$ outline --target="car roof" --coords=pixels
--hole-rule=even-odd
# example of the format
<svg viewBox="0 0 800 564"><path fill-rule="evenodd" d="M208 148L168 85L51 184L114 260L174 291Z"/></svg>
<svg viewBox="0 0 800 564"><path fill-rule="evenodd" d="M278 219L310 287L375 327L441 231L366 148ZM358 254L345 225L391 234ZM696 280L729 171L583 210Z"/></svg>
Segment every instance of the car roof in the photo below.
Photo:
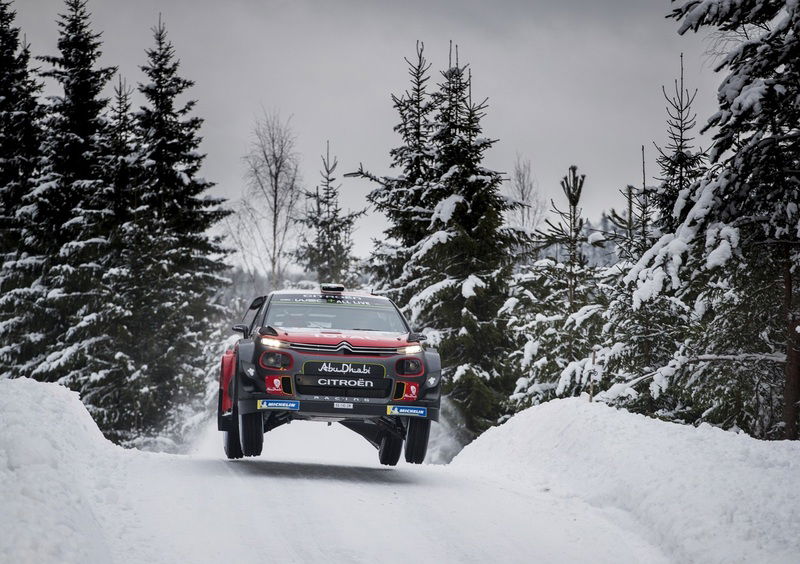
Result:
<svg viewBox="0 0 800 564"><path fill-rule="evenodd" d="M292 295L325 296L366 297L377 300L386 301L390 301L387 297L373 294L363 291L326 292L319 290L295 289L286 289L282 290L277 290L269 293L272 296Z"/></svg>

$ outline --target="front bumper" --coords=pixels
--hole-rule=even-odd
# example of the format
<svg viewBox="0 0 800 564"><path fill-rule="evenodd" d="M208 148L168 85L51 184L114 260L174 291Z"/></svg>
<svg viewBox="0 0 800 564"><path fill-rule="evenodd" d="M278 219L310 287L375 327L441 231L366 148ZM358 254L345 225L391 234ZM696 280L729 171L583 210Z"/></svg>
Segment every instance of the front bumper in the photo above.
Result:
<svg viewBox="0 0 800 564"><path fill-rule="evenodd" d="M287 413L298 419L371 419L385 417L409 417L439 421L439 401L395 402L371 399L368 403L359 398L332 398L328 400L280 398L266 394L262 396L238 400L238 410L240 414L259 412L270 413Z"/></svg>
<svg viewBox="0 0 800 564"><path fill-rule="evenodd" d="M362 420L376 419L419 418L438 421L441 395L441 372L439 356L433 351L426 351L418 357L424 360L425 371L419 375L400 375L395 371L398 360L407 356L396 355L385 357L361 357L333 355L324 356L292 350L282 349L278 351L292 356L292 364L288 370L280 372L268 370L256 363L260 352L259 347L249 355L240 355L239 373L241 377L237 405L239 414L259 412L276 415L273 419ZM385 397L363 397L367 394L356 395L340 388L328 391L318 387L304 392L298 385L300 379L307 376L319 378L319 374L306 374L305 368L313 362L323 362L380 365L384 372L376 377L389 381ZM400 382L418 385L418 398L412 399L399 394L394 386ZM266 388L266 381L273 378L277 381L290 380L289 393L279 393ZM368 375L363 378L370 379L376 376ZM281 383L282 390L288 389Z"/></svg>

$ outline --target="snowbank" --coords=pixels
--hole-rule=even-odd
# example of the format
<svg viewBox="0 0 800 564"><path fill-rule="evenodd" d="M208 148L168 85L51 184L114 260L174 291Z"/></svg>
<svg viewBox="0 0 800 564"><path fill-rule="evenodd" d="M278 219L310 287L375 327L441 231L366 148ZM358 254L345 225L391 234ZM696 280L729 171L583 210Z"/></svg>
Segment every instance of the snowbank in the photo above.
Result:
<svg viewBox="0 0 800 564"><path fill-rule="evenodd" d="M113 495L113 491L90 481L95 474L94 461L104 458L103 453L115 447L106 441L75 393L57 385L48 385L22 379L18 380L0 380L0 532L0 562L33 563L56 562L109 562L109 551L93 508L98 496Z"/></svg>
<svg viewBox="0 0 800 564"><path fill-rule="evenodd" d="M392 515L392 537L412 538L429 561L485 562L495 555L507 562L800 562L799 514L800 496L795 485L800 465L800 444L762 442L710 428L695 429L668 424L578 400L558 400L523 412L468 446L449 466L381 468L371 447L346 429L310 423L285 426L269 434L265 457L233 462L222 459L218 433L210 428L210 455L179 456L120 449L104 439L75 394L58 385L22 380L0 380L0 563L150 563L244 561L256 554L285 556L281 561L407 561L407 553L386 554L385 519ZM322 535L313 544L303 532L311 525Z"/></svg>
<svg viewBox="0 0 800 564"><path fill-rule="evenodd" d="M502 479L533 483L559 494L578 496L598 508L629 513L650 531L649 541L662 547L667 555L680 562L800 562L800 492L796 486L800 468L800 444L796 442L766 442L708 427L695 428L666 423L576 398L553 401L521 412L500 427L489 430L457 456L452 465L456 467L484 470Z"/></svg>

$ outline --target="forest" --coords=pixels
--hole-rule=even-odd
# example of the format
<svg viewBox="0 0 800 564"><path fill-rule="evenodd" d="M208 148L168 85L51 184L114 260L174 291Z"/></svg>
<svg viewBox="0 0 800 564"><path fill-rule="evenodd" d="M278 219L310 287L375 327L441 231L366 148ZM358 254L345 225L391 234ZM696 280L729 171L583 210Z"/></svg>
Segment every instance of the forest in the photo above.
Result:
<svg viewBox="0 0 800 564"><path fill-rule="evenodd" d="M509 175L486 166L486 156L498 142L483 128L490 101L480 96L481 82L452 43L445 64L429 62L423 40L409 46L407 87L391 96L396 144L388 148L390 172L373 171L368 163L339 165L335 140L320 140L320 176L311 188L299 177L300 158L291 121L275 111L259 115L244 162L243 195L237 202L214 196L214 183L203 178L202 120L165 24L159 17L134 84L100 62L104 38L94 27L87 0L66 0L58 20L58 51L35 57L9 0L0 2L0 377L56 382L76 391L106 437L123 445L175 451L200 418L209 416L220 356L233 324L253 296L286 287L314 288L318 282L335 282L389 296L440 353L454 432L462 445L523 409L560 397L580 396L664 420L695 426L706 424L763 439L798 439L800 394L800 246L800 9L795 1L749 2L746 10L712 2L676 3L670 15L679 33L716 33L719 49L715 64L720 80L715 114L699 117L693 108L696 90L684 80L682 54L675 53L677 76L662 92L667 143L659 147L655 183L642 166L642 178L620 178L621 206L591 221L582 208L583 187L590 181L577 163L565 169L559 199L543 201L529 160L520 157ZM367 258L354 255L357 221L366 214L380 214L386 227ZM364 208L344 209L340 199L343 179L371 187ZM696 139L701 132L711 134L711 146L702 149ZM56 86L58 95L44 96L45 83Z"/></svg>

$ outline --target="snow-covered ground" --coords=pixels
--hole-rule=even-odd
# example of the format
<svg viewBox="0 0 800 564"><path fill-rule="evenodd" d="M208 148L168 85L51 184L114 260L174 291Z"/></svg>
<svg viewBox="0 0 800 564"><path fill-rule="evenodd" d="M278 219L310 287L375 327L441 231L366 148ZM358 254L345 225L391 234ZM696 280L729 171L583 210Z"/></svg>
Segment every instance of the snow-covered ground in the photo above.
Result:
<svg viewBox="0 0 800 564"><path fill-rule="evenodd" d="M65 562L211 562L232 561L295 562L800 562L799 497L795 484L800 468L800 444L761 442L711 429L692 429L651 420L576 400L560 400L523 412L466 448L450 465L381 467L372 446L340 426L296 422L267 434L263 457L232 462L223 459L218 433L210 426L190 456L180 456L124 450L105 441L75 395L58 386L23 380L0 380L0 562L30 563Z"/></svg>

